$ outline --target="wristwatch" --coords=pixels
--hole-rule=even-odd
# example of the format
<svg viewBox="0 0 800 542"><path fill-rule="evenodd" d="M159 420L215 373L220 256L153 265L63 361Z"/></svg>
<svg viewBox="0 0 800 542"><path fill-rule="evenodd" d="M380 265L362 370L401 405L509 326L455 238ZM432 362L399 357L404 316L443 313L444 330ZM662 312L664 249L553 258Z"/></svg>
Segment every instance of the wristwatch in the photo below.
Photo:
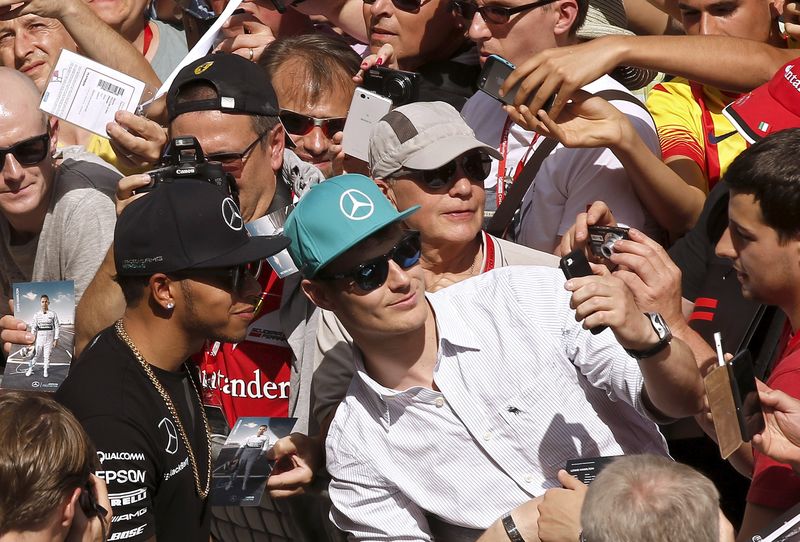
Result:
<svg viewBox="0 0 800 542"><path fill-rule="evenodd" d="M508 537L511 542L525 542L518 530L512 517L510 513L502 518L502 523Z"/></svg>
<svg viewBox="0 0 800 542"><path fill-rule="evenodd" d="M658 313L645 312L644 314L648 317L652 326L658 337L659 341L653 346L645 350L625 349L628 354L635 359L640 360L654 356L664 350L670 343L673 337L670 329L663 317Z"/></svg>

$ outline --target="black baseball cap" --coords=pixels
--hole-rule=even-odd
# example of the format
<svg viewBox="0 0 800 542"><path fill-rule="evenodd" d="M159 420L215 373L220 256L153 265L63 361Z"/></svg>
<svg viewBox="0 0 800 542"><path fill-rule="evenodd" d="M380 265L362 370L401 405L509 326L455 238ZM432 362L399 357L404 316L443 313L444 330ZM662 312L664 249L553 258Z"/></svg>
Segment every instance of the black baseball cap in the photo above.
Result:
<svg viewBox="0 0 800 542"><path fill-rule="evenodd" d="M176 179L160 183L151 191L127 206L117 220L114 238L114 254L117 274L121 276L149 276L155 273L170 273L184 270L229 267L263 259L276 254L288 247L290 240L283 236L250 236L246 229L238 207L232 198L213 184L198 179Z"/></svg>
<svg viewBox="0 0 800 542"><path fill-rule="evenodd" d="M216 110L228 113L235 113L274 116L279 114L278 100L265 70L258 65L237 55L229 53L214 53L203 57L184 67L176 76L167 93L167 113L170 122L180 114L196 111ZM218 98L190 101L177 103L177 97L184 86L197 82L206 82L217 90Z"/></svg>

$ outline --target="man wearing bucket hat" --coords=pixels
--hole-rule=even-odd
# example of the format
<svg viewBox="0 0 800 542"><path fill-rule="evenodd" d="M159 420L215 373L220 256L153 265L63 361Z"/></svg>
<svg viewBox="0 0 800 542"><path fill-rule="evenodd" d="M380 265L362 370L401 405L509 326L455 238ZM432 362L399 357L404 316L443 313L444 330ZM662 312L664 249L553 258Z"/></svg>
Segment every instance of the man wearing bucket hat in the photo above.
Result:
<svg viewBox="0 0 800 542"><path fill-rule="evenodd" d="M114 248L118 277L127 305L123 318L94 338L58 392L57 399L74 412L97 448L114 513L111 539L208 540L210 520L208 501L211 471L211 439L197 376L187 361L207 340L238 342L245 338L259 290L255 275L259 261L284 249L289 241L282 237L251 237L245 229L240 210L231 197L212 184L200 180L187 179L161 183L152 192L131 203L120 216L115 231Z"/></svg>
<svg viewBox="0 0 800 542"><path fill-rule="evenodd" d="M398 213L369 178L345 174L313 187L286 221L285 233L292 241L289 251L304 277L302 288L313 303L336 314L357 345L355 378L331 425L326 444L334 522L356 540L380 538L430 540L432 534L424 514L429 513L470 539L497 540L531 533L530 501L554 483L556 472L567 459L587 454L608 455L646 450L665 454L665 442L648 416L686 416L700 409L702 387L691 352L679 341L660 340L649 319L638 311L629 293L607 274L570 280L565 287L560 270L519 266L500 269L426 295L418 232L402 230L399 223L420 210L415 206ZM614 331L594 335L582 329L575 314L588 328L603 323ZM624 352L623 346L643 360L639 363ZM584 441L578 451L573 435Z"/></svg>

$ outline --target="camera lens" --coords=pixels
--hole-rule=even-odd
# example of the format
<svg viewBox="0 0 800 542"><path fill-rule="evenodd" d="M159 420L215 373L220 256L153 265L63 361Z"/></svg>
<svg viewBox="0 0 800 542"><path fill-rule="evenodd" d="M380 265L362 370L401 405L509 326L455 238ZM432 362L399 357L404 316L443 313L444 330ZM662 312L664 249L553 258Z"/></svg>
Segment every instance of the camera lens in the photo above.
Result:
<svg viewBox="0 0 800 542"><path fill-rule="evenodd" d="M616 241L622 239L622 236L612 233L606 234L606 236L600 248L601 253L606 259L610 259L611 256L614 252L613 247Z"/></svg>
<svg viewBox="0 0 800 542"><path fill-rule="evenodd" d="M405 78L401 78L392 78L386 81L385 89L392 101L396 103L404 103L410 99L408 82Z"/></svg>

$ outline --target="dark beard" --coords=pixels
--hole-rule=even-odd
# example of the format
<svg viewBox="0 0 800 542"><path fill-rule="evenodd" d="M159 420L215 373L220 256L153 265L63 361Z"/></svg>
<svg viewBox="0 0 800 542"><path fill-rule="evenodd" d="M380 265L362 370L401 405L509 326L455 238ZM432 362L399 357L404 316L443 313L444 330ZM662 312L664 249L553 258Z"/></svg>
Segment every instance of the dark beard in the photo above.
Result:
<svg viewBox="0 0 800 542"><path fill-rule="evenodd" d="M246 337L246 330L241 337L226 335L204 321L197 310L193 300L191 289L185 281L181 281L181 287L184 297L186 305L186 311L185 324L194 336L199 336L206 340L213 342L232 343L237 343L243 341Z"/></svg>

